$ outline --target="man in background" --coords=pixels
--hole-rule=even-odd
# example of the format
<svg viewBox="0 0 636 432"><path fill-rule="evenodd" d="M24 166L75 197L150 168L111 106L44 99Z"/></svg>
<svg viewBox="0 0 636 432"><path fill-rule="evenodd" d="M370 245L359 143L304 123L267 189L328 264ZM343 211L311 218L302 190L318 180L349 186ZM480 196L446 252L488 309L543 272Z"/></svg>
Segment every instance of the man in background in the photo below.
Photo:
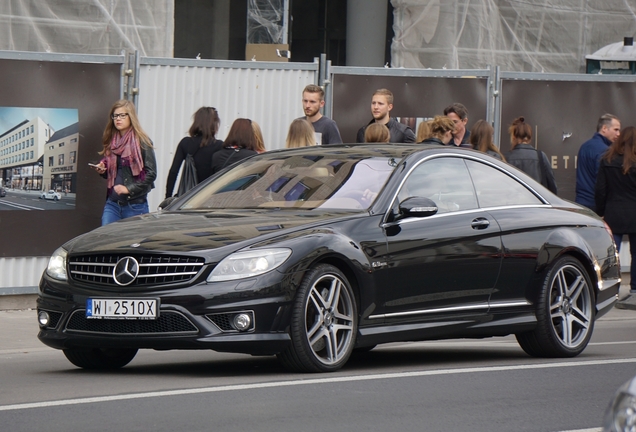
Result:
<svg viewBox="0 0 636 432"><path fill-rule="evenodd" d="M377 89L372 96L371 110L373 118L367 125L359 129L357 136L357 142L360 143L364 142L365 131L367 126L375 122L376 123L384 124L390 131L390 143L410 143L415 142L416 138L412 129L406 125L399 122L394 118L389 116L393 106L393 93L386 89Z"/></svg>
<svg viewBox="0 0 636 432"><path fill-rule="evenodd" d="M582 144L579 150L577 159L576 182L576 193L575 202L596 211L594 194L597 175L601 158L611 144L619 138L621 125L619 119L615 116L611 114L605 114L599 118L597 125L597 131L592 138Z"/></svg>
<svg viewBox="0 0 636 432"><path fill-rule="evenodd" d="M316 144L332 144L343 143L336 123L331 119L322 115L320 111L325 104L324 97L324 90L319 86L311 84L306 86L303 91L302 99L303 109L305 114L305 118L311 123L314 128L316 140Z"/></svg>
<svg viewBox="0 0 636 432"><path fill-rule="evenodd" d="M444 109L444 115L450 118L455 124L455 130L452 138L448 145L455 145L455 146L472 148L469 142L470 132L466 127L468 120L468 110L463 104L455 102Z"/></svg>

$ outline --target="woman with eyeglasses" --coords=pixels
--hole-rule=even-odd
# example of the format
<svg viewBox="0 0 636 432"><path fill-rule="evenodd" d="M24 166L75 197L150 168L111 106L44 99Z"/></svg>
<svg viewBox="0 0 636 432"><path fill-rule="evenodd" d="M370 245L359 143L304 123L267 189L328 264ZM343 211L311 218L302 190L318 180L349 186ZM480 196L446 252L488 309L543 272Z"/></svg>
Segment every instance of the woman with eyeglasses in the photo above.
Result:
<svg viewBox="0 0 636 432"><path fill-rule="evenodd" d="M212 175L212 155L223 147L223 141L216 139L216 134L218 133L220 125L220 119L217 110L212 107L202 107L197 110L193 116L193 122L189 129L188 136L182 139L179 143L175 152L172 164L167 178L165 199L172 196L177 176L182 165L188 154L192 155L196 170L197 184L203 181Z"/></svg>
<svg viewBox="0 0 636 432"><path fill-rule="evenodd" d="M152 141L141 127L133 103L127 100L118 100L111 108L108 122L103 134L103 149L99 154L104 156L98 164L92 167L107 180L107 198L102 217L102 226L119 220L149 212L147 195L154 187L154 181L156 177L156 161Z"/></svg>

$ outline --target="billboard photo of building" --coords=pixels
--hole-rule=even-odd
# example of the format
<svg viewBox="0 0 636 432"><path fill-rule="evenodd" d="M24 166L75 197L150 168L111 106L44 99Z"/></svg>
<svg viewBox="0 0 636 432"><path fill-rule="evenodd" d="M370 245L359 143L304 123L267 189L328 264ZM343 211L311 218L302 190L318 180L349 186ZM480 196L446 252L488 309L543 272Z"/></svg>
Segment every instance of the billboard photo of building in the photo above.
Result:
<svg viewBox="0 0 636 432"><path fill-rule="evenodd" d="M78 109L5 107L0 107L0 186L5 190L6 196L0 199L0 210L67 210L75 208L77 184L77 166L79 142Z"/></svg>

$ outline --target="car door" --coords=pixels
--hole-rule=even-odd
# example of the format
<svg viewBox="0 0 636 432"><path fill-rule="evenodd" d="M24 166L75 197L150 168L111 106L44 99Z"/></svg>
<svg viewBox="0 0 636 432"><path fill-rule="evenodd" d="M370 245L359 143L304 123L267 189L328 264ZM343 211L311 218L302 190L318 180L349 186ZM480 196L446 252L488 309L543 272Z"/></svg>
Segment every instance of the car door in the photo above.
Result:
<svg viewBox="0 0 636 432"><path fill-rule="evenodd" d="M528 289L532 283L536 283L534 277L536 273L538 255L550 232L551 226L562 223L559 211L552 209L521 182L496 167L477 161L466 161L474 183L480 208L484 209L497 221L502 233L503 258L501 271L497 286L490 299L491 312L502 311L510 308L531 306L528 297Z"/></svg>
<svg viewBox="0 0 636 432"><path fill-rule="evenodd" d="M398 202L413 196L430 198L439 209L436 215L425 217L409 217L385 224L387 251L385 267L381 273L384 297L383 308L387 321L420 320L441 314L464 314L476 315L485 314L488 309L488 299L496 283L502 258L499 226L488 213L479 209L473 185L463 158L447 156L429 159L415 167L409 174L397 194Z"/></svg>

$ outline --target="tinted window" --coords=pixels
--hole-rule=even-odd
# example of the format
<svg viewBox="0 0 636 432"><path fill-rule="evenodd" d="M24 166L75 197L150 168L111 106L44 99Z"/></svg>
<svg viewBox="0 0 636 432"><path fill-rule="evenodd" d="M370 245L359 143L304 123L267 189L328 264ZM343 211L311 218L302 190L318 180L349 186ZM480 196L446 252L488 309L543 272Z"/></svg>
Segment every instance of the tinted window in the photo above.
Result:
<svg viewBox="0 0 636 432"><path fill-rule="evenodd" d="M534 205L543 203L537 197L524 186L517 181L506 174L490 166L478 162L470 161L466 161L477 192L477 196L480 207L491 207L517 205Z"/></svg>
<svg viewBox="0 0 636 432"><path fill-rule="evenodd" d="M399 194L400 201L412 196L426 197L432 200L437 204L439 213L474 209L478 207L472 182L464 161L458 158L436 158L425 162L416 167L409 176Z"/></svg>

